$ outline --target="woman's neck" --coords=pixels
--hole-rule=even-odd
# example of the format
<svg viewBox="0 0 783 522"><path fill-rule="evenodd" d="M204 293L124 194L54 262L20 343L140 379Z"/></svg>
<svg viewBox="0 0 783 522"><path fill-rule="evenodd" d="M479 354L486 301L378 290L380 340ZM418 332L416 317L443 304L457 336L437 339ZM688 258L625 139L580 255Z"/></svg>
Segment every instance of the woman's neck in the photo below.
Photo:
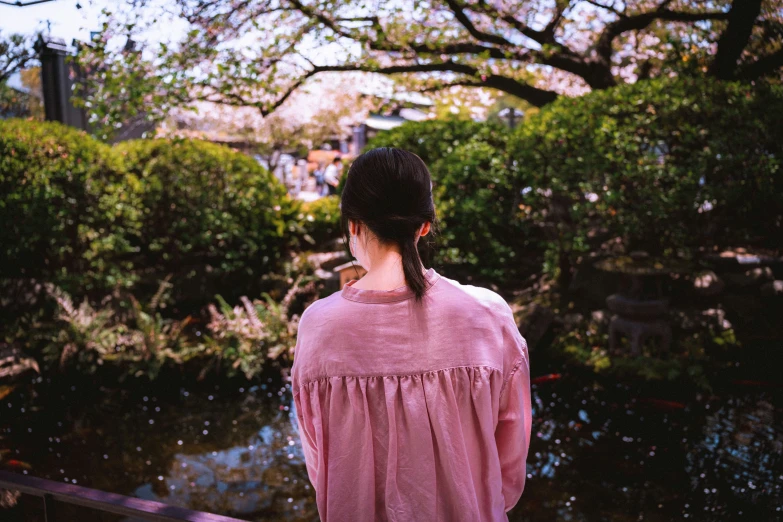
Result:
<svg viewBox="0 0 783 522"><path fill-rule="evenodd" d="M393 290L403 286L406 284L402 263L402 257L398 252L392 250L371 260L370 268L367 272L360 280L353 284L354 288L369 290Z"/></svg>

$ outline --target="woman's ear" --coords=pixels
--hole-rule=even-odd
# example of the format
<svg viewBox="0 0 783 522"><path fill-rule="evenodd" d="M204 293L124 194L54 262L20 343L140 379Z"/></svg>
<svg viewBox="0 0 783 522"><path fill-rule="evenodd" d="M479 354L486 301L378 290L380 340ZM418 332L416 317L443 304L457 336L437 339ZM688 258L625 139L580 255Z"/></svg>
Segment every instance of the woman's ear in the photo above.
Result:
<svg viewBox="0 0 783 522"><path fill-rule="evenodd" d="M420 233L420 237L422 237L426 235L430 230L430 222L425 222L422 228Z"/></svg>

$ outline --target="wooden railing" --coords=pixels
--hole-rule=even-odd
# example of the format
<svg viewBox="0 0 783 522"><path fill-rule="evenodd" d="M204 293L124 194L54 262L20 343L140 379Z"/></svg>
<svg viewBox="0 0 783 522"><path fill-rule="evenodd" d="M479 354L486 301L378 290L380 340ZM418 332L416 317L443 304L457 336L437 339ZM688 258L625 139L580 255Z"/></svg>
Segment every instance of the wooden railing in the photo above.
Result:
<svg viewBox="0 0 783 522"><path fill-rule="evenodd" d="M158 502L129 497L121 495L19 474L0 471L0 489L15 490L25 494L41 497L43 502L46 522L65 522L58 518L54 503L65 503L84 507L104 513L137 517L151 521L222 522L244 522L238 519L171 506Z"/></svg>

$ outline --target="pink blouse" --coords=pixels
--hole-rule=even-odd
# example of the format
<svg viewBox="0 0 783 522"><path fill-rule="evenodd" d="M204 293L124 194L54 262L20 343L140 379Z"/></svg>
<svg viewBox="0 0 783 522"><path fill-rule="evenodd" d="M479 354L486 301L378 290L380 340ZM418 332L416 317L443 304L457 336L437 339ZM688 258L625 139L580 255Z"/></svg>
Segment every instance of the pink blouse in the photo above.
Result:
<svg viewBox="0 0 783 522"><path fill-rule="evenodd" d="M356 289L352 279L341 290L310 305L302 314L291 377L299 430L309 478L315 489L318 510L322 521L508 521L507 513L518 501L524 489L532 418L528 348L516 325L509 305L495 292L442 277L432 267L425 273L429 286L424 303L416 304L412 290L407 285L388 291Z"/></svg>

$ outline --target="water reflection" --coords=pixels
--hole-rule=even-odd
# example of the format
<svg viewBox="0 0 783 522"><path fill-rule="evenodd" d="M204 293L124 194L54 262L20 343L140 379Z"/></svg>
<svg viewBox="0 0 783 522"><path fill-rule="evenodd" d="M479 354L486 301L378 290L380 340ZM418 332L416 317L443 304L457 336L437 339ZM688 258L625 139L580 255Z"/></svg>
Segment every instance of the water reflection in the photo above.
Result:
<svg viewBox="0 0 783 522"><path fill-rule="evenodd" d="M780 398L779 393L757 391L725 397L697 398L688 404L639 397L639 391L622 385L606 388L587 386L578 388L564 380L534 387L534 435L528 467L528 485L520 505L510 513L510 520L728 520L771 520L780 517L781 494L780 483L783 478L783 444L780 409L773 406Z"/></svg>
<svg viewBox="0 0 783 522"><path fill-rule="evenodd" d="M317 515L311 510L310 486L306 476L303 457L287 413L273 423L282 430L278 432L269 425L265 426L243 446L235 446L224 450L193 454L176 453L166 473L150 483L143 484L135 490L135 496L210 512L229 513L249 519L259 519L279 513L288 513L287 518L307 520ZM296 514L301 513L301 517L291 517L291 513Z"/></svg>
<svg viewBox="0 0 783 522"><path fill-rule="evenodd" d="M541 520L769 520L779 518L783 475L780 394L780 389L732 389L730 394L698 398L682 403L642 395L641 391L625 385L601 385L568 375L534 384L534 422L526 490L519 505L509 515L512 521ZM37 476L250 520L317 520L317 512L293 421L295 417L289 385L270 379L257 387L179 391L163 394L68 389L25 396L0 405L0 467ZM13 461L26 467L8 466Z"/></svg>

